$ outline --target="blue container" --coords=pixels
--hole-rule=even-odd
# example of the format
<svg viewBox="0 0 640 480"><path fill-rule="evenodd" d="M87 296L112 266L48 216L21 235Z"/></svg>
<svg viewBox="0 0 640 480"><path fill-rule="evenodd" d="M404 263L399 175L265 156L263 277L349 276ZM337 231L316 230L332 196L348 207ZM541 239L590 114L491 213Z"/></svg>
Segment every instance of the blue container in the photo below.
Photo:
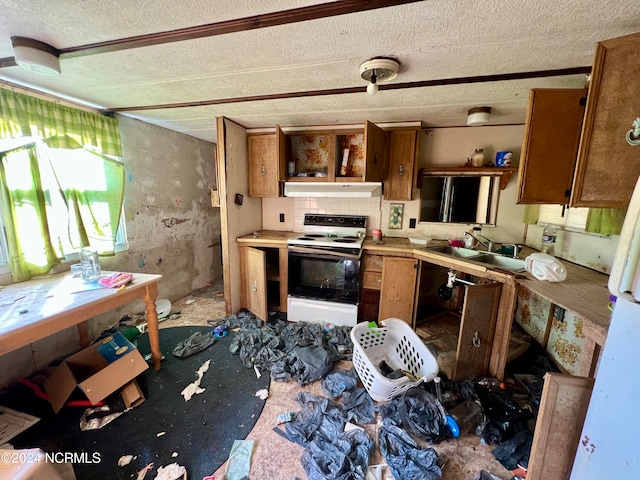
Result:
<svg viewBox="0 0 640 480"><path fill-rule="evenodd" d="M100 345L97 346L97 350L108 363L112 363L136 348L136 347L119 332L116 332L114 335L107 337L101 341Z"/></svg>
<svg viewBox="0 0 640 480"><path fill-rule="evenodd" d="M510 151L502 151L496 153L496 157L495 166L498 167L510 167L511 165L513 153Z"/></svg>

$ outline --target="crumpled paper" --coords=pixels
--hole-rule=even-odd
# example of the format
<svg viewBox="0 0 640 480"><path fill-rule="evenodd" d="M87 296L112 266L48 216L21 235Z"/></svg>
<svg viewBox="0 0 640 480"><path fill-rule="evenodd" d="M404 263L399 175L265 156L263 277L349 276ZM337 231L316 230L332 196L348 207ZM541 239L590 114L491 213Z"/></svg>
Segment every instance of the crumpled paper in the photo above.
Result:
<svg viewBox="0 0 640 480"><path fill-rule="evenodd" d="M174 463L163 467L159 467L158 472L154 480L176 480L184 477L186 473L186 467Z"/></svg>
<svg viewBox="0 0 640 480"><path fill-rule="evenodd" d="M88 417L96 413L103 412L109 412L110 410L109 406L104 406L93 408L87 408L82 415L80 419L80 429L83 431L94 430L99 429L110 423L127 411L131 410L131 408L126 409L123 411L114 413L100 417L92 418L88 419Z"/></svg>
<svg viewBox="0 0 640 480"><path fill-rule="evenodd" d="M207 360L196 372L198 376L197 380L186 386L181 393L185 401L189 401L193 396L193 395L202 393L206 390L199 386L203 376L206 371L208 370L211 360Z"/></svg>

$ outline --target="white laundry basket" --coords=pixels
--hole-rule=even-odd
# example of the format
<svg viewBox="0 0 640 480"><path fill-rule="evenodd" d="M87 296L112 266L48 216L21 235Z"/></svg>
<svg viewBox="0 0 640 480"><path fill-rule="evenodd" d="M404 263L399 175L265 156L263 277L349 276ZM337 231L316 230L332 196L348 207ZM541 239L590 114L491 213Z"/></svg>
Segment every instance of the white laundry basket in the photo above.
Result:
<svg viewBox="0 0 640 480"><path fill-rule="evenodd" d="M376 401L388 401L422 382L431 381L439 372L437 360L417 335L405 321L394 318L381 321L382 328L370 328L366 322L360 323L353 327L350 334L354 345L353 350L353 364L362 382L372 399ZM379 365L384 360L391 368L406 370L419 380L414 382L407 376L397 379L386 378L379 370Z"/></svg>

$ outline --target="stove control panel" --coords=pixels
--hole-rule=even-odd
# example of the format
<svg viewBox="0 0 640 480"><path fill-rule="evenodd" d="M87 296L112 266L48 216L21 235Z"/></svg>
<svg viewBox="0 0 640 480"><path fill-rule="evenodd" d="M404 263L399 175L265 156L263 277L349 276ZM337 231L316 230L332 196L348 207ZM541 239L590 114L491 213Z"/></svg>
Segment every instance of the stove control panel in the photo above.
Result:
<svg viewBox="0 0 640 480"><path fill-rule="evenodd" d="M345 215L315 214L305 214L304 221L304 226L332 226L349 227L365 229L367 216Z"/></svg>

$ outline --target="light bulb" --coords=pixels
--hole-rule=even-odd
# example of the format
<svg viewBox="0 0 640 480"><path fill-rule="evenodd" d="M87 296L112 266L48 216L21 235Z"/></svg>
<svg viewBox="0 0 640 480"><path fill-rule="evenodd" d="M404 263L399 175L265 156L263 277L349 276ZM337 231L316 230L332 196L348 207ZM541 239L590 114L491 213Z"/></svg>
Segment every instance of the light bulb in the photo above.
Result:
<svg viewBox="0 0 640 480"><path fill-rule="evenodd" d="M369 83L369 85L367 87L367 93L371 95L373 95L378 91L378 87L377 83Z"/></svg>

